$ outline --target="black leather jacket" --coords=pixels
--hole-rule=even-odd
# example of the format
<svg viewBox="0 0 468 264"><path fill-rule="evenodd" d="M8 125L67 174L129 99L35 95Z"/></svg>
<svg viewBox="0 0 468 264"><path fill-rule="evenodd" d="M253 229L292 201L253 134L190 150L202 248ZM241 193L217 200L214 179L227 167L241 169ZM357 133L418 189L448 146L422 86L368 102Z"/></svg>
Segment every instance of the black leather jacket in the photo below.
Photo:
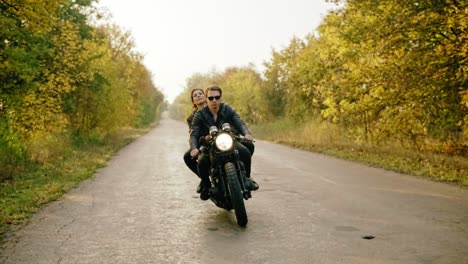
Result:
<svg viewBox="0 0 468 264"><path fill-rule="evenodd" d="M187 118L186 121L188 125L189 129L189 134L191 133L192 129L192 123L194 116L197 111L198 110L194 110Z"/></svg>
<svg viewBox="0 0 468 264"><path fill-rule="evenodd" d="M194 117L192 121L192 130L190 134L190 141L191 149L199 149L199 139L209 134L209 129L211 126L215 126L220 130L223 123L228 123L236 130L243 135L250 134L250 133L247 127L235 111L228 104L221 103L216 122L215 123L214 118L208 107L206 106L196 112Z"/></svg>
<svg viewBox="0 0 468 264"><path fill-rule="evenodd" d="M195 113L199 110L194 110L187 118L186 120L189 128L189 148L191 145L191 139L190 135L192 131L192 123Z"/></svg>

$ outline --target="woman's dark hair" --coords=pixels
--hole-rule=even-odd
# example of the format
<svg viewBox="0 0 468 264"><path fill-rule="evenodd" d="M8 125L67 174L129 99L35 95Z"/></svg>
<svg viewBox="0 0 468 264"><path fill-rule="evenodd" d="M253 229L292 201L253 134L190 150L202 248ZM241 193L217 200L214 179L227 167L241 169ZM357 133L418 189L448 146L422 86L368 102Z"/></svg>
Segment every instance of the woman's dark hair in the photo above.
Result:
<svg viewBox="0 0 468 264"><path fill-rule="evenodd" d="M201 91L205 96L205 91L204 93L203 89L199 88L196 88L192 89L190 94L191 96L191 101L195 112L196 109L197 111L197 105L194 103L193 94L195 91Z"/></svg>

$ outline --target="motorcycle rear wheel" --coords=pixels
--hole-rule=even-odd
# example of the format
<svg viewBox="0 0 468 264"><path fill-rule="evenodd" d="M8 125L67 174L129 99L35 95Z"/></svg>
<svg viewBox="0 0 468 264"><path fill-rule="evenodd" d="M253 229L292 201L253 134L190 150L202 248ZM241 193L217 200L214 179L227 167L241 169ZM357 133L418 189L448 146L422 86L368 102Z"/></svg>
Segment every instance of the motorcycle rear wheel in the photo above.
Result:
<svg viewBox="0 0 468 264"><path fill-rule="evenodd" d="M238 225L242 227L246 226L248 221L246 209L244 203L243 196L238 178L237 172L235 167L233 163L229 162L225 164L225 170L228 182L230 193L232 206L235 212L236 217Z"/></svg>

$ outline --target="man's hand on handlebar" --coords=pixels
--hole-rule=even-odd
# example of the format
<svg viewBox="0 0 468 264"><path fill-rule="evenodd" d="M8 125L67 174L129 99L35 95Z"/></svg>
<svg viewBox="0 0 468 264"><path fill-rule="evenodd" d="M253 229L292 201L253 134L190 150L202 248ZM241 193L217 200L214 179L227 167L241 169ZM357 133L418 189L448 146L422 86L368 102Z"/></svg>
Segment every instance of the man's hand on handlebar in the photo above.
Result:
<svg viewBox="0 0 468 264"><path fill-rule="evenodd" d="M254 140L253 136L250 134L246 134L244 137L244 139L248 141L253 142Z"/></svg>

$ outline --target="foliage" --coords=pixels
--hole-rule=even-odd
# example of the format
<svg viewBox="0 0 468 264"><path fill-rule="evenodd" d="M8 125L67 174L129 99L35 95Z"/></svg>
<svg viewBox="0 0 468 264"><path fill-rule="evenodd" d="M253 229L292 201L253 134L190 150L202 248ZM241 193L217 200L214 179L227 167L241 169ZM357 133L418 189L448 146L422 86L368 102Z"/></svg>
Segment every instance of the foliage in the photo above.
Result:
<svg viewBox="0 0 468 264"><path fill-rule="evenodd" d="M174 101L170 107L169 110L171 117L177 119L183 119L187 117L193 110L193 106L191 100L191 91L196 88L205 90L209 85L217 84L215 80L219 74L214 71L206 74L196 73L194 74L186 80L186 87L183 91Z"/></svg>
<svg viewBox="0 0 468 264"><path fill-rule="evenodd" d="M0 124L0 164L3 164L0 167L0 182L13 179L16 176L21 173L21 169L23 165L24 161L24 152L25 146L21 142L16 135L11 132L6 125L7 121Z"/></svg>
<svg viewBox="0 0 468 264"><path fill-rule="evenodd" d="M182 119L188 116L193 109L190 97L191 90L195 88L200 88L204 89L211 85L219 85L223 90L223 102L232 106L239 114L244 121L250 123L256 123L268 119L267 109L268 105L263 89L261 76L253 69L253 65L240 68L234 67L228 68L221 72L212 71L212 72L205 74L198 73L187 79L187 87L175 100L170 109L171 116L178 119Z"/></svg>
<svg viewBox="0 0 468 264"><path fill-rule="evenodd" d="M142 56L133 51L134 45L130 33L121 31L117 26L102 23L98 26L90 22L92 18L98 18L98 12L93 5L94 0L77 1L67 0L46 0L36 1L14 0L1 0L0 5L0 21L2 25L0 29L0 68L0 133L0 167L5 168L1 171L0 180L11 179L21 171L21 163L30 162L46 163L56 158L69 147L70 138L77 133L83 135L97 135L101 138L128 126L146 126L153 122L157 117L160 106L164 100L162 93L153 85L151 74L142 63Z"/></svg>
<svg viewBox="0 0 468 264"><path fill-rule="evenodd" d="M370 144L354 144L351 138L343 138L344 130L337 125L315 119L310 120L302 124L298 124L286 119L280 119L276 121L251 127L251 129L258 138L285 144L304 149L327 154L350 160L352 160L398 172L412 174L418 176L423 176L438 181L452 183L468 188L468 161L465 157L453 155L416 152L408 149L398 148L393 145L387 145L377 146Z"/></svg>
<svg viewBox="0 0 468 264"><path fill-rule="evenodd" d="M418 160L438 161L418 156L447 155L463 159L468 153L468 2L453 0L440 1L354 0L330 0L338 6L326 16L316 31L302 39L294 37L286 47L280 50L272 50L270 59L264 63L265 69L262 76L251 67L229 68L217 74L198 75L224 88L223 100L234 107L246 121L259 127L267 127L272 140L277 140L283 136L275 137L284 129L276 123L294 127L285 134L302 132L304 140L315 139L302 145L315 146L334 146L332 142L342 142L337 149L361 149L370 153L376 150L394 149L393 155L397 156L401 153L412 153L404 156L411 162L397 161L407 167L418 168L415 174L434 175L433 171L437 171L435 178L459 182L466 181L464 169L456 171L459 166L449 162L443 166L427 165L429 171L424 171ZM191 109L186 90L181 101L171 107L175 109ZM389 160L393 160L391 151L386 151ZM449 174L442 176L444 168Z"/></svg>
<svg viewBox="0 0 468 264"><path fill-rule="evenodd" d="M342 8L329 13L318 29L318 34L309 36L303 42L293 37L288 47L279 52L274 51L265 73L270 89L280 90L283 97L285 116L299 121L309 116L316 116L319 112L323 119L337 124L345 129L345 133L356 141L377 144L398 144L404 147L424 151L449 152L462 155L466 150L466 117L467 113L466 94L467 80L466 76L467 50L467 3L458 1L434 2L423 2L386 0L382 1L342 1ZM439 142L438 147L434 147L434 142Z"/></svg>
<svg viewBox="0 0 468 264"><path fill-rule="evenodd" d="M262 108L262 104L265 105L266 100L263 100L261 88L260 77L250 66L245 68L237 69L230 69L233 73L222 83L223 93L223 100L234 108L244 121L252 124L264 120L266 115Z"/></svg>
<svg viewBox="0 0 468 264"><path fill-rule="evenodd" d="M116 151L147 131L149 129L125 129L116 134L110 135L102 139L97 133L95 136L89 135L87 136L75 134L73 138L73 150L64 151L61 156L50 160L46 163L30 163L23 167L21 174L17 175L14 180L9 180L0 182L0 240L2 240L2 235L13 227L26 223L30 216L40 208L43 204L56 199L85 179L92 177L95 173L96 169L105 165L106 161L109 160Z"/></svg>

